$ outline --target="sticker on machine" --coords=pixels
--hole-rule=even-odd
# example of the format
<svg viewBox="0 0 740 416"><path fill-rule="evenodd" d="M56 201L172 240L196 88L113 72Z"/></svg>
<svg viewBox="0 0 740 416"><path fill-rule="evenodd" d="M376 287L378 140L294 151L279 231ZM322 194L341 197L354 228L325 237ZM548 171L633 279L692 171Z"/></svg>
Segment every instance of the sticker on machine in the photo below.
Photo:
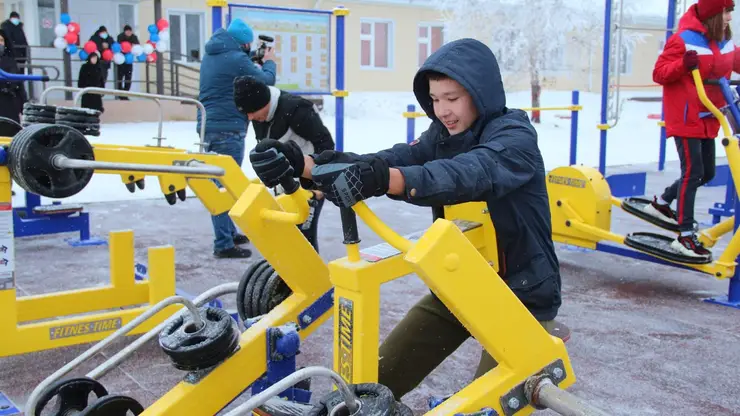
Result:
<svg viewBox="0 0 740 416"><path fill-rule="evenodd" d="M6 203L2 203L0 206L0 235L13 235L13 213L11 204Z"/></svg>

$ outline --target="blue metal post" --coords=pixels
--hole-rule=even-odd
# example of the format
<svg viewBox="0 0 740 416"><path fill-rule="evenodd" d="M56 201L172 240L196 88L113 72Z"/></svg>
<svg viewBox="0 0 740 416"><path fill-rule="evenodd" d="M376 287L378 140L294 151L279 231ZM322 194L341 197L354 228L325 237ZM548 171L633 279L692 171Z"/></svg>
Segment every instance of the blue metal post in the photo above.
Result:
<svg viewBox="0 0 740 416"><path fill-rule="evenodd" d="M214 33L219 29L222 27L223 17L223 11L222 7L221 7L215 6L217 7L212 7L212 33Z"/></svg>
<svg viewBox="0 0 740 416"><path fill-rule="evenodd" d="M607 125L607 113L609 86L609 67L610 57L611 23L612 0L605 0L605 14L604 23L603 46L602 75L601 102L601 115L600 122L602 126ZM600 142L599 165L599 170L602 175L605 175L607 134L607 130L602 127L600 131Z"/></svg>
<svg viewBox="0 0 740 416"><path fill-rule="evenodd" d="M577 149L578 127L578 117L579 111L574 109L571 114L571 132L570 155L570 165L575 165L577 157ZM575 106L579 105L579 91L575 89L572 93L572 105Z"/></svg>
<svg viewBox="0 0 740 416"><path fill-rule="evenodd" d="M407 117L407 135L406 142L409 144L415 140L415 118L411 117ZM411 104L407 106L407 113L415 113L415 105Z"/></svg>
<svg viewBox="0 0 740 416"><path fill-rule="evenodd" d="M336 121L335 133L336 145L336 150L340 151L344 151L344 116L345 72L344 61L345 63L345 17L343 13L337 13L339 8L344 13L344 7L340 6L334 9L336 17L336 88L337 92L335 113Z"/></svg>
<svg viewBox="0 0 740 416"><path fill-rule="evenodd" d="M676 5L676 0L668 0L668 11L666 27L667 28L665 41L667 45L668 40L673 34L673 29L675 25ZM661 126L660 131L660 138L659 163L658 170L663 171L665 166L667 139L665 126ZM661 111L661 121L664 121L664 111L662 106Z"/></svg>

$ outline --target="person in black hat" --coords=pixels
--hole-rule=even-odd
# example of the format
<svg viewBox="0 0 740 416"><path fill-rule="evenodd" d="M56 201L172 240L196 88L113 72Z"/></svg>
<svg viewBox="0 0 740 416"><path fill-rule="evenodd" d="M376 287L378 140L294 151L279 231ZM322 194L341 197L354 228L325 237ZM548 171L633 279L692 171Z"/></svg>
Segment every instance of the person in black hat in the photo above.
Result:
<svg viewBox="0 0 740 416"><path fill-rule="evenodd" d="M20 65L25 64L28 56L28 44L24 29L24 25L18 12L13 11L9 14L9 18L0 25L0 29L4 31L7 37L6 41L13 45L11 52L15 58L16 62ZM25 73L25 69L19 68L17 73Z"/></svg>
<svg viewBox="0 0 740 416"><path fill-rule="evenodd" d="M314 103L309 100L268 85L251 76L240 76L234 80L234 101L238 110L252 122L257 142L266 139L275 139L281 142L294 141L300 148L307 155L335 149L335 144L330 132L324 124ZM322 192L316 190L309 204L310 208L308 220L298 227L318 253L317 227L318 219L324 200ZM278 186L275 190L276 194L282 193L282 189Z"/></svg>
<svg viewBox="0 0 740 416"><path fill-rule="evenodd" d="M116 66L116 89L130 91L131 86L133 67L133 63L126 63ZM132 46L135 45L140 44L138 37L134 34L131 26L127 24L123 28L123 32L118 35L117 40L119 44L123 42L129 42ZM124 100L128 100L128 97L116 97L117 99Z"/></svg>

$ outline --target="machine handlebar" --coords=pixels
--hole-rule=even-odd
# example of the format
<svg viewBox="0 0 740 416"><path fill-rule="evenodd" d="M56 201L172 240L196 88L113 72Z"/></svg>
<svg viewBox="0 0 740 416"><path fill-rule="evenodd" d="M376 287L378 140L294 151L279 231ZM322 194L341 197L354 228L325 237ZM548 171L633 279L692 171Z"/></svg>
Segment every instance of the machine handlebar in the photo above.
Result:
<svg viewBox="0 0 740 416"><path fill-rule="evenodd" d="M716 79L708 79L703 81L704 84L711 85L721 85L720 80ZM740 80L727 80L727 84L733 86L740 86Z"/></svg>
<svg viewBox="0 0 740 416"><path fill-rule="evenodd" d="M309 212L308 199L305 192L297 192L301 189L300 184L296 179L288 175L284 175L279 181L281 186L284 190L286 195L290 196L295 206L297 212L290 212L266 209L261 212L262 219L295 224L301 224L307 220ZM273 160L284 156L273 148L266 152L271 153L274 159L264 163L269 163Z"/></svg>
<svg viewBox="0 0 740 416"><path fill-rule="evenodd" d="M726 137L732 137L733 135L729 123L718 108L714 105L708 97L705 90L704 85L705 82L701 79L700 73L698 69L691 70L691 72L697 91L699 98L702 103L715 117L720 122L723 133ZM718 85L723 86L731 81L724 79L720 80L711 80L716 82Z"/></svg>
<svg viewBox="0 0 740 416"><path fill-rule="evenodd" d="M46 82L51 81L49 77L45 75L34 75L16 74L10 73L0 69L0 80L9 81L17 81L21 82L26 81L41 81Z"/></svg>

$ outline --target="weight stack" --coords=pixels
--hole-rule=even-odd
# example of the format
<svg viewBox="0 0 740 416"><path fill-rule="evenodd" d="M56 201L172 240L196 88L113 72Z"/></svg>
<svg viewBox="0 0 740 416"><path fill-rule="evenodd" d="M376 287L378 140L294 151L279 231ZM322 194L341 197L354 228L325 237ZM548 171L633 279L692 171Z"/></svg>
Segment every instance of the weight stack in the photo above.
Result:
<svg viewBox="0 0 740 416"><path fill-rule="evenodd" d="M100 118L101 112L93 109L78 107L60 107L62 106L56 108L55 124L65 125L74 128L84 135L95 136L100 136Z"/></svg>
<svg viewBox="0 0 740 416"><path fill-rule="evenodd" d="M33 103L28 102L23 104L22 125L24 128L35 124L55 124L56 116L56 106Z"/></svg>

